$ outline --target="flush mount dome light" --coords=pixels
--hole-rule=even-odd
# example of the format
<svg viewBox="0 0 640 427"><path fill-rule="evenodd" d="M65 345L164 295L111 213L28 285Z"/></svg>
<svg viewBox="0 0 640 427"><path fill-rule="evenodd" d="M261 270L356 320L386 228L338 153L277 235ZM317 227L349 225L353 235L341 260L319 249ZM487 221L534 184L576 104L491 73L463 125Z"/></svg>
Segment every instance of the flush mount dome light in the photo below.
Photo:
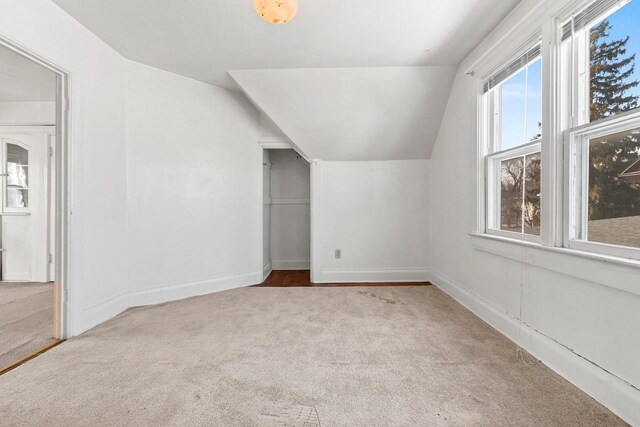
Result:
<svg viewBox="0 0 640 427"><path fill-rule="evenodd" d="M254 7L258 15L267 22L274 24L279 24L286 23L292 20L296 15L298 8L297 0L254 0Z"/></svg>

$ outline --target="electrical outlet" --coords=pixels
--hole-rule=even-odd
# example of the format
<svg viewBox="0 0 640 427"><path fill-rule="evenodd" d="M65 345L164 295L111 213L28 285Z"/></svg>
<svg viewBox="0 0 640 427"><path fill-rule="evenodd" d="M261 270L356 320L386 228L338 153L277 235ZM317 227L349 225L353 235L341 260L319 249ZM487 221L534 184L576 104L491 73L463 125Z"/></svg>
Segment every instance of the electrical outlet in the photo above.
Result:
<svg viewBox="0 0 640 427"><path fill-rule="evenodd" d="M341 249L336 249L335 252L335 259L341 259Z"/></svg>

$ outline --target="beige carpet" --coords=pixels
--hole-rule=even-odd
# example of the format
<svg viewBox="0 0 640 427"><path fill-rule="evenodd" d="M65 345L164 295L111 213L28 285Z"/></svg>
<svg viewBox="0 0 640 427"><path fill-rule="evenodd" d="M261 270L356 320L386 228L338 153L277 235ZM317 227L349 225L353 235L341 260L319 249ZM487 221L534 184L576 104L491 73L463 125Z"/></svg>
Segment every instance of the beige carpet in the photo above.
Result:
<svg viewBox="0 0 640 427"><path fill-rule="evenodd" d="M18 283L0 282L0 369L38 350L47 344L53 338L54 320L54 289L52 283Z"/></svg>
<svg viewBox="0 0 640 427"><path fill-rule="evenodd" d="M624 424L609 411L541 364L526 367L516 356L514 345L435 287L346 288L246 288L150 307L133 309L0 377L0 423L7 425L90 426L103 425L170 426L290 426L547 425L613 426Z"/></svg>

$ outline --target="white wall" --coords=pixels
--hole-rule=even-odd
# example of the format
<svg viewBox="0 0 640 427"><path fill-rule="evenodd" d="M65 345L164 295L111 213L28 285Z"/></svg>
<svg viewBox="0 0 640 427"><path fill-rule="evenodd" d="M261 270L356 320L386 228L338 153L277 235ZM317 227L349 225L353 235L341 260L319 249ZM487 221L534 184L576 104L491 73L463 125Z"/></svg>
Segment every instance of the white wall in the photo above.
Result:
<svg viewBox="0 0 640 427"><path fill-rule="evenodd" d="M262 170L263 176L262 180L263 184L263 204L262 208L263 218L263 279L265 279L272 270L271 257L271 159L270 150L263 150L263 164Z"/></svg>
<svg viewBox="0 0 640 427"><path fill-rule="evenodd" d="M129 224L134 237L129 269L135 289L163 295L161 299L210 292L228 287L261 283L262 252L259 244L262 219L261 207L262 153L256 142L259 130L259 114L242 95L136 63L130 62L128 66L127 102L129 209Z"/></svg>
<svg viewBox="0 0 640 427"><path fill-rule="evenodd" d="M259 115L241 95L129 62L48 0L5 0L0 3L0 28L5 37L54 63L70 73L70 146L71 152L70 201L72 213L70 223L69 334L78 334L131 306L162 301L228 287L257 283L261 280L262 258L260 247L261 155L256 143L259 132Z"/></svg>
<svg viewBox="0 0 640 427"><path fill-rule="evenodd" d="M71 73L71 152L70 201L72 212L70 239L72 263L69 280L70 333L79 333L113 315L113 311L102 311L100 305L128 290L129 284L127 267L127 218L125 95L125 61L121 56L48 0L7 0L0 2L0 27L4 36L49 60Z"/></svg>
<svg viewBox="0 0 640 427"><path fill-rule="evenodd" d="M503 333L518 342L548 365L631 422L640 425L640 298L639 291L640 275L639 271L594 260L573 258L559 253L547 253L514 245L486 243L470 236L476 219L475 201L477 184L476 167L477 82L461 70L457 76L431 160L431 231L430 236L432 281L471 309ZM636 287L635 293L613 288L609 283L622 276L628 287ZM499 254L486 251L492 245L499 245ZM520 8L518 16L526 16L527 9ZM498 31L494 39L502 37L505 33ZM517 23L516 15L509 22ZM474 57L483 55L481 50Z"/></svg>
<svg viewBox="0 0 640 427"><path fill-rule="evenodd" d="M429 201L428 160L405 160L401 161L334 162L313 161L312 165L313 197L312 204L313 226L313 281L318 282L420 281L428 279L427 263L429 255L428 238L429 233L427 220ZM335 249L341 249L342 259L335 259Z"/></svg>
<svg viewBox="0 0 640 427"><path fill-rule="evenodd" d="M55 124L56 107L55 102L0 102L0 125L51 125Z"/></svg>
<svg viewBox="0 0 640 427"><path fill-rule="evenodd" d="M304 159L297 157L294 150L278 149L270 150L271 168L271 255L272 269L277 270L289 270L310 269L310 166Z"/></svg>

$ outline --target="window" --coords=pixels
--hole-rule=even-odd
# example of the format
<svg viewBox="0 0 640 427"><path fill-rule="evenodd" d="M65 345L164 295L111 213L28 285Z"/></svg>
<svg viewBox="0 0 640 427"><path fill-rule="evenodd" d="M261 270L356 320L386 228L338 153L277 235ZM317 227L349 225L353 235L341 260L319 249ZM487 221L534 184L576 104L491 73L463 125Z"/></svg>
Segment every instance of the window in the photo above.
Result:
<svg viewBox="0 0 640 427"><path fill-rule="evenodd" d="M563 26L562 38L565 45L566 61L575 61L574 74L570 77L577 88L572 97L574 110L578 113L569 121L573 123L568 140L568 162L565 178L568 184L569 197L566 242L569 247L636 259L640 259L640 109L640 72L636 65L636 59L640 59L640 1L623 2L610 0L599 0L579 13Z"/></svg>
<svg viewBox="0 0 640 427"><path fill-rule="evenodd" d="M540 45L536 45L488 79L484 85L485 104L488 109L489 131L489 148L487 158L487 221L486 228L489 233L524 237L534 241L540 234L540 185L541 161L540 150L542 119L542 71L540 53Z"/></svg>
<svg viewBox="0 0 640 427"><path fill-rule="evenodd" d="M640 260L640 62L640 0L594 0L573 14L566 14L565 5L547 2L549 16L527 20L527 28L545 29L542 35L526 46L523 39L503 41L496 53L518 42L526 47L496 68L490 55L481 69L494 71L485 73L482 83L479 164L480 171L478 227L483 233L622 258ZM548 127L541 112L547 112Z"/></svg>
<svg viewBox="0 0 640 427"><path fill-rule="evenodd" d="M7 140L3 139L2 142L5 148L5 155L6 159L5 164L5 174L6 178L5 183L5 208L14 211L22 211L30 206L28 197L29 191L28 183L29 172L29 153L27 149L17 144L12 143Z"/></svg>

